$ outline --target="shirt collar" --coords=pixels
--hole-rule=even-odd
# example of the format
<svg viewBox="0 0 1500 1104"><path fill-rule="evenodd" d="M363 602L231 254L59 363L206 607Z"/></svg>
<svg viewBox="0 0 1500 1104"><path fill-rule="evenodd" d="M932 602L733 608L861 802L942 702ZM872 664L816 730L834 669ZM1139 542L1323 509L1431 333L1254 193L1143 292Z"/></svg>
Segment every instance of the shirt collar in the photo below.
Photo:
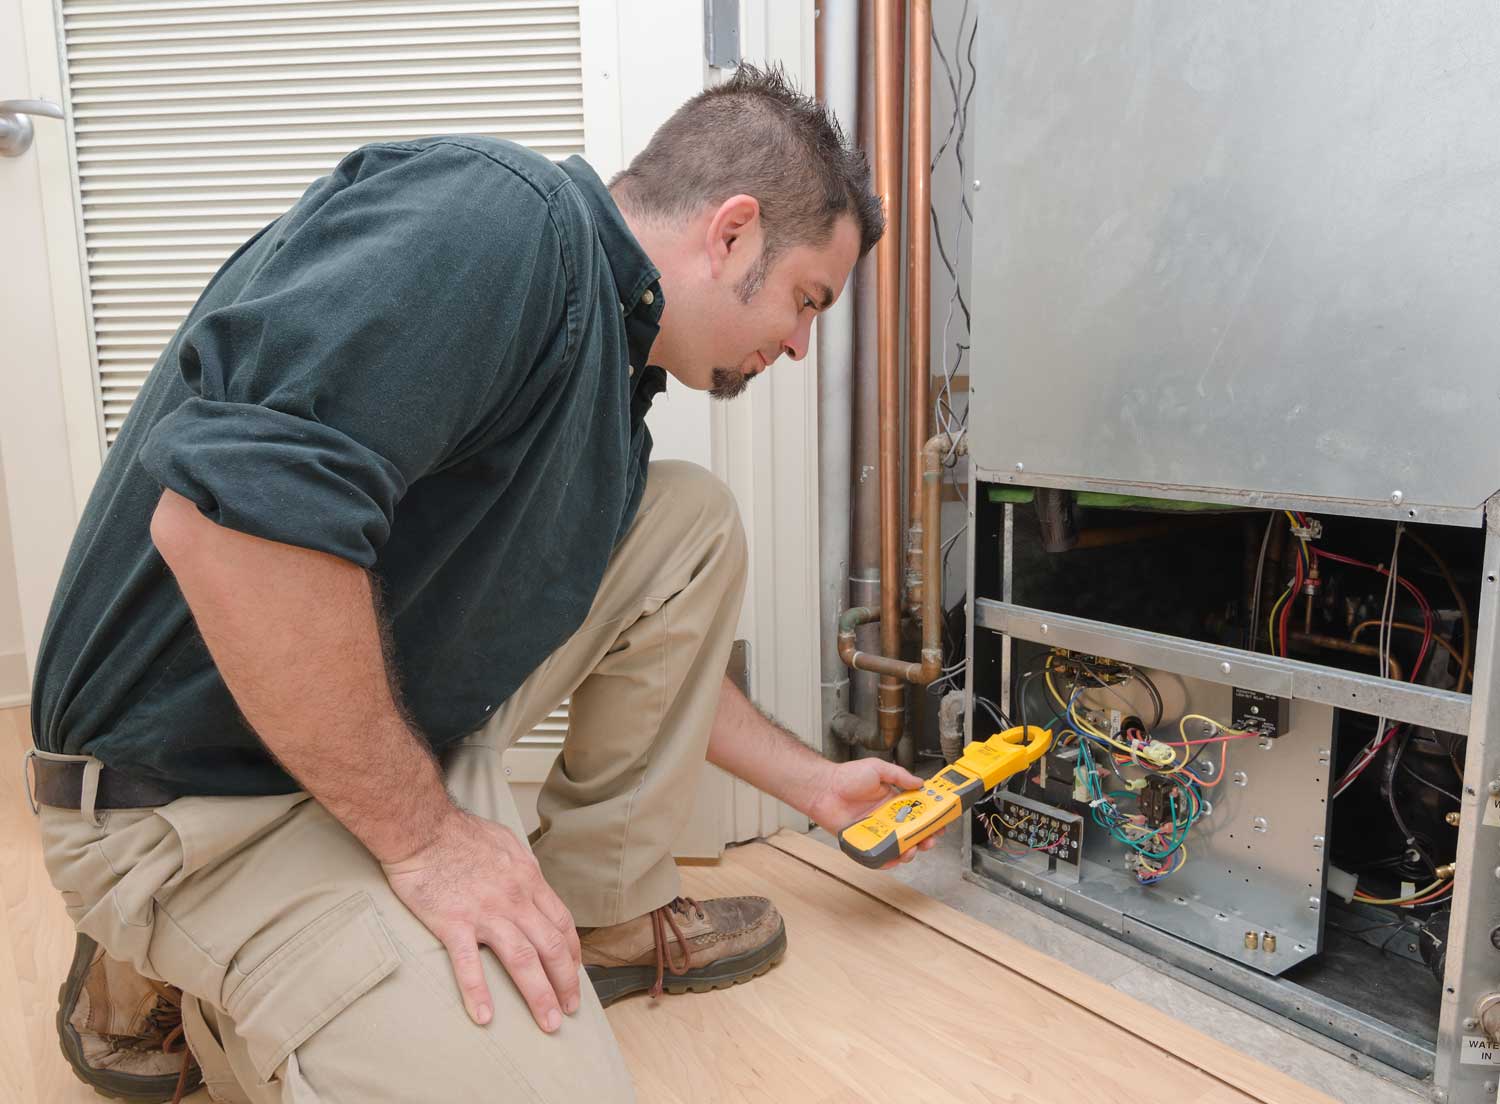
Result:
<svg viewBox="0 0 1500 1104"><path fill-rule="evenodd" d="M609 262L624 311L656 326L659 322L664 304L659 282L660 274L630 229L603 181L582 157L574 155L562 162L561 167L574 182L590 211L594 225Z"/></svg>

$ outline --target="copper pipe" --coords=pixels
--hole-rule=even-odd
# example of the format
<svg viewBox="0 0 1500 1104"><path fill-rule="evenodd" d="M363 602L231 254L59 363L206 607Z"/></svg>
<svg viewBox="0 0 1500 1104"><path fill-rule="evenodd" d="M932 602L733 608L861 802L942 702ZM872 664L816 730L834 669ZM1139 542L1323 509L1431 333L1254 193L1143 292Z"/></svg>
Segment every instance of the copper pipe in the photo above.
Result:
<svg viewBox="0 0 1500 1104"><path fill-rule="evenodd" d="M916 461L932 432L929 394L931 347L930 177L931 143L931 59L932 15L931 0L911 0L909 11L908 131L906 213L907 233L907 284L908 462L910 473L910 500L906 574L908 612L915 613L924 606L921 584L924 528L941 529L940 512L924 513L924 479Z"/></svg>
<svg viewBox="0 0 1500 1104"><path fill-rule="evenodd" d="M1472 670L1466 663L1461 653L1447 640L1435 634L1432 638L1433 642L1443 648L1458 665L1460 670L1458 686L1462 686L1466 675L1472 683ZM1395 622L1390 625L1391 630L1399 630L1419 634L1426 634L1428 630L1422 626L1401 622ZM1367 629L1384 624L1379 620L1366 620L1355 627L1351 635L1351 641L1357 641L1358 637Z"/></svg>
<svg viewBox="0 0 1500 1104"><path fill-rule="evenodd" d="M1302 644L1312 648L1337 651L1380 659L1380 651L1376 646L1360 644L1335 637L1319 634L1292 632L1289 636L1290 643ZM1392 657L1387 657L1388 677L1397 681L1403 681L1403 671L1399 663Z"/></svg>
<svg viewBox="0 0 1500 1104"><path fill-rule="evenodd" d="M899 407L899 354L898 335L900 236L900 171L902 148L901 70L904 47L900 26L901 0L875 0L876 97L876 140L875 187L882 200L889 228L877 246L878 295L877 299L880 412L881 650L886 656L897 656L900 644L900 552L901 506ZM904 684L884 670L879 689L878 721L883 746L891 749L899 739L904 719Z"/></svg>
<svg viewBox="0 0 1500 1104"><path fill-rule="evenodd" d="M1096 548L1153 540L1179 535L1184 529L1222 524L1233 519L1227 515L1188 515L1164 520L1152 521L1129 526L1123 526L1080 529L1077 533L1072 550Z"/></svg>
<svg viewBox="0 0 1500 1104"><path fill-rule="evenodd" d="M889 655L876 655L858 650L855 645L855 631L861 625L882 621L884 613L864 606L847 610L839 621L838 647L841 659L852 669L873 671L893 680L927 686L942 674L941 634L942 630L941 592L941 545L939 530L934 526L924 531L921 567L923 596L921 661L914 663ZM954 442L948 434L938 434L926 442L921 451L925 508L930 516L935 516L940 504L944 458L951 449L961 456L967 452L965 441ZM887 749L895 745L882 743L886 734L882 730L874 747Z"/></svg>
<svg viewBox="0 0 1500 1104"><path fill-rule="evenodd" d="M848 606L880 606L879 582L881 544L879 482L879 454L878 332L876 251L872 250L859 260L854 275L855 308L854 411L852 473L853 518ZM858 119L861 147L873 166L876 159L874 9L861 0L859 35L860 85ZM877 675L857 670L850 678L850 709L874 727L877 716ZM867 651L879 651L879 625L869 625L857 634L860 648Z"/></svg>

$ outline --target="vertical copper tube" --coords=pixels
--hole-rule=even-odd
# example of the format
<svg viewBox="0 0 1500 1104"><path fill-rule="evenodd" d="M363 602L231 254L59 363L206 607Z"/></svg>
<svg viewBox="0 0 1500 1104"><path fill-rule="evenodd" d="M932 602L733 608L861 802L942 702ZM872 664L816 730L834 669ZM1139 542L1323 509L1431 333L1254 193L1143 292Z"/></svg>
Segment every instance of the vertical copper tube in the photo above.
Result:
<svg viewBox="0 0 1500 1104"><path fill-rule="evenodd" d="M908 458L910 497L906 576L908 610L916 614L925 605L922 592L924 528L940 529L940 511L926 516L922 451L932 433L930 403L931 298L929 169L931 158L931 55L932 13L931 0L911 0L907 35L910 43L908 82L908 134L906 211L907 285Z"/></svg>
<svg viewBox="0 0 1500 1104"><path fill-rule="evenodd" d="M901 564L900 549L902 493L900 460L902 444L899 429L899 334L898 330L901 196L900 173L902 146L902 69L901 0L875 0L876 98L876 142L875 187L883 202L888 228L877 246L878 361L880 405L881 653L889 657L900 655ZM898 741L904 717L904 684L894 677L883 675L879 687L878 723L883 744L890 749Z"/></svg>
<svg viewBox="0 0 1500 1104"><path fill-rule="evenodd" d="M861 258L855 270L855 309L854 412L852 472L853 521L849 606L879 608L880 535L879 462L878 323L876 250ZM860 82L858 121L861 146L873 167L876 161L874 9L864 0L860 0L859 52ZM874 728L877 717L877 674L856 669L851 676L850 709ZM879 652L879 625L870 623L857 631L858 648L868 652Z"/></svg>

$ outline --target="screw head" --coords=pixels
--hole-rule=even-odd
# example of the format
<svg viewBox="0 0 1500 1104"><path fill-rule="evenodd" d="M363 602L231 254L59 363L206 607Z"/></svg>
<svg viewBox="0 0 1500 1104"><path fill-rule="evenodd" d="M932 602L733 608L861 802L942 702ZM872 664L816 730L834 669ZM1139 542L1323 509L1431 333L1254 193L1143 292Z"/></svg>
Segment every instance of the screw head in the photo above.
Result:
<svg viewBox="0 0 1500 1104"><path fill-rule="evenodd" d="M1045 624L1041 624L1039 628L1042 635L1046 635L1049 631L1049 625Z"/></svg>
<svg viewBox="0 0 1500 1104"><path fill-rule="evenodd" d="M1268 822L1266 818L1262 817L1255 817L1252 823L1253 830L1257 832L1263 833L1268 831Z"/></svg>
<svg viewBox="0 0 1500 1104"><path fill-rule="evenodd" d="M1232 671L1232 665L1226 661L1220 664L1221 673L1228 674Z"/></svg>
<svg viewBox="0 0 1500 1104"><path fill-rule="evenodd" d="M1393 505L1400 505L1405 497L1400 490L1396 490L1391 493L1390 499Z"/></svg>
<svg viewBox="0 0 1500 1104"><path fill-rule="evenodd" d="M1017 472L1024 472L1024 463L1019 461L1014 465Z"/></svg>
<svg viewBox="0 0 1500 1104"><path fill-rule="evenodd" d="M973 181L973 188L977 191L981 189L982 183L978 178Z"/></svg>
<svg viewBox="0 0 1500 1104"><path fill-rule="evenodd" d="M1492 780L1488 783L1487 790L1492 795L1500 795L1500 779Z"/></svg>
<svg viewBox="0 0 1500 1104"><path fill-rule="evenodd" d="M1473 1017L1468 1017L1463 1020L1463 1027L1467 1030L1473 1030L1479 1027L1479 1021Z"/></svg>

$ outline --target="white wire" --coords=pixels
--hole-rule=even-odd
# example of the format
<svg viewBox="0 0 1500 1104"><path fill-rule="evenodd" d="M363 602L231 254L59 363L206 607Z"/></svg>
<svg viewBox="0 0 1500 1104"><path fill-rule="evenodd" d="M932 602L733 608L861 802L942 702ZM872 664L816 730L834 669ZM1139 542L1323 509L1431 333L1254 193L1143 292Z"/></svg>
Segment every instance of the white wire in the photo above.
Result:
<svg viewBox="0 0 1500 1104"><path fill-rule="evenodd" d="M1383 600L1378 652L1382 678L1389 672L1390 646L1393 636L1393 621L1395 611L1399 546L1404 530L1404 523L1397 522ZM1381 715L1377 719L1374 735L1345 773L1346 781L1333 792L1335 799L1348 789L1378 753L1382 745L1388 721L1387 716Z"/></svg>

